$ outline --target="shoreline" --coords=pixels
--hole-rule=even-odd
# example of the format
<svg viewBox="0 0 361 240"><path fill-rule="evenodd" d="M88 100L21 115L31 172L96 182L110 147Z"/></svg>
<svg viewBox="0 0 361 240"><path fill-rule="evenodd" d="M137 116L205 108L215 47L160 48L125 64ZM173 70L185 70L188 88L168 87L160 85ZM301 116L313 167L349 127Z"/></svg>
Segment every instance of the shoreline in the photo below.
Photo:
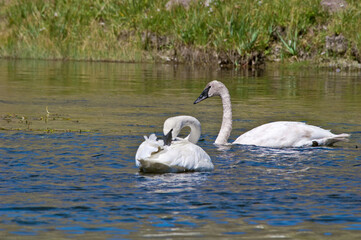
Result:
<svg viewBox="0 0 361 240"><path fill-rule="evenodd" d="M221 68L250 69L261 67L265 64L280 63L291 64L296 63L307 64L318 67L361 69L361 38L357 32L361 27L361 19L353 17L361 14L361 3L342 0L310 0L309 4L302 1L285 2L281 1L255 1L247 0L241 5L236 1L208 0L203 2L196 0L158 1L134 2L138 5L110 0L106 5L99 2L81 4L75 0L64 3L55 1L51 2L19 0L10 0L0 3L0 58L9 59L40 59L45 60L138 63L158 63L181 64L200 66L216 66Z"/></svg>
<svg viewBox="0 0 361 240"><path fill-rule="evenodd" d="M192 63L192 64L182 62L166 61L127 61L119 59L73 59L51 58L42 58L20 57L4 56L0 56L0 60L27 61L25 60L36 61L43 61L66 62L78 62L101 63L111 63L134 64L157 64L178 65L182 65L192 67L198 67L205 68L212 67L222 69L247 70L257 70L267 68L267 66L274 66L281 65L284 67L299 68L305 67L318 68L322 69L324 68L340 70L357 71L361 71L361 64L354 61L349 61L346 59L341 59L341 58L333 60L327 59L328 60L323 62L313 61L311 59L300 61L291 61L287 60L279 61L269 61L265 60L262 65L252 66L254 65L248 65L239 67L235 66L221 66L215 63L201 64Z"/></svg>

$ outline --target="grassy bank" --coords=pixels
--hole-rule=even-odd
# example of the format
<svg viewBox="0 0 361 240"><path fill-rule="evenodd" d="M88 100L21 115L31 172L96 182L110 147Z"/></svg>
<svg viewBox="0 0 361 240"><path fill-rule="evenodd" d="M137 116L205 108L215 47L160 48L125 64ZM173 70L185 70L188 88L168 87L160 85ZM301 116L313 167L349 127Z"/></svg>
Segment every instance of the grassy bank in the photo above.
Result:
<svg viewBox="0 0 361 240"><path fill-rule="evenodd" d="M128 0L88 1L66 0L61 1L25 0L3 0L0 4L0 57L59 59L128 61L167 61L201 63L211 63L233 66L258 64L265 60L278 61L283 60L298 61L307 60L324 63L341 59L348 62L361 63L361 2L349 0L346 6L336 12L331 12L322 7L319 0L283 0L205 1L193 1L188 8L174 6L167 11L166 6L167 0Z"/></svg>

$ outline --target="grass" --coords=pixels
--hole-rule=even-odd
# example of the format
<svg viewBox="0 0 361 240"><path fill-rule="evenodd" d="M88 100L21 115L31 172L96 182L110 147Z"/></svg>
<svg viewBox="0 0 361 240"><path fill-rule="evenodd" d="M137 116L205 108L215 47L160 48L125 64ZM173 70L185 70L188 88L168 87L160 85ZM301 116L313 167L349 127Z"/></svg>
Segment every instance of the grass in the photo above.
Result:
<svg viewBox="0 0 361 240"><path fill-rule="evenodd" d="M287 40L289 41L283 39L283 38L279 33L278 36L279 38L283 44L283 45L288 53L292 56L297 56L298 37L298 32L296 28L293 39Z"/></svg>
<svg viewBox="0 0 361 240"><path fill-rule="evenodd" d="M320 0L251 0L237 1L212 0L207 7L200 1L194 1L186 11L183 7L176 7L166 11L166 0L113 0L99 1L55 0L51 1L33 0L3 0L0 4L0 57L59 59L127 61L126 62L157 61L160 55L173 59L176 54L179 61L187 61L181 57L183 48L197 49L206 54L225 55L235 66L243 59L251 58L254 53L260 53L266 57L293 59L320 58L325 50L325 37L342 34L346 37L350 50L341 56L331 56L361 61L361 15L361 2L349 0L347 9L332 14L326 11L320 6ZM283 50L278 56L274 50L277 46Z"/></svg>

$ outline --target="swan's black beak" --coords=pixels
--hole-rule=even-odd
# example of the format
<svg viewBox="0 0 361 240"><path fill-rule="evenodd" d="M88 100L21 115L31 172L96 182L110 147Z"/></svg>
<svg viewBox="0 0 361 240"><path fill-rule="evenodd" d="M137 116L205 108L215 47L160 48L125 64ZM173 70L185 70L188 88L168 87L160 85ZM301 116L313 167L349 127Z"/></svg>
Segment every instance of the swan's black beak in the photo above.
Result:
<svg viewBox="0 0 361 240"><path fill-rule="evenodd" d="M164 145L170 146L172 141L172 133L173 129L171 129L167 134L163 136Z"/></svg>
<svg viewBox="0 0 361 240"><path fill-rule="evenodd" d="M205 88L198 98L195 100L194 104L196 104L204 100L205 98L206 100L209 96L208 95L209 90L211 86L210 86L206 88Z"/></svg>

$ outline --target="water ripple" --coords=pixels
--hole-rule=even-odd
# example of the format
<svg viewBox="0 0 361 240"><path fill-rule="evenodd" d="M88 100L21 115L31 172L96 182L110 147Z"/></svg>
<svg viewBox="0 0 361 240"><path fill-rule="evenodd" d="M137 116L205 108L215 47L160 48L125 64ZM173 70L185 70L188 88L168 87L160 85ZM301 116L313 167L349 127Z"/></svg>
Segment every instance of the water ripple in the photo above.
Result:
<svg viewBox="0 0 361 240"><path fill-rule="evenodd" d="M243 235L265 226L311 229L312 224L330 224L340 231L344 229L360 230L359 223L361 219L359 164L360 150L336 148L288 149L273 149L248 146L233 146L227 149L219 149L209 142L203 141L199 143L211 156L216 167L212 173L153 174L141 174L134 166L134 147L124 151L119 151L119 143L124 141L136 146L138 139L131 136L102 136L98 134L77 134L73 133L55 134L3 133L0 136L0 198L0 228L4 224L16 224L17 228L11 234L21 236L36 236L39 230L53 226L59 231L69 234L105 233L109 236L120 234L148 237L205 236L212 232L206 226L216 229L225 224L230 231L222 231L224 236ZM10 146L9 141L15 141L19 147ZM198 229L191 234L184 229ZM25 230L25 226L31 226L34 230ZM157 234L154 229L163 230Z"/></svg>

